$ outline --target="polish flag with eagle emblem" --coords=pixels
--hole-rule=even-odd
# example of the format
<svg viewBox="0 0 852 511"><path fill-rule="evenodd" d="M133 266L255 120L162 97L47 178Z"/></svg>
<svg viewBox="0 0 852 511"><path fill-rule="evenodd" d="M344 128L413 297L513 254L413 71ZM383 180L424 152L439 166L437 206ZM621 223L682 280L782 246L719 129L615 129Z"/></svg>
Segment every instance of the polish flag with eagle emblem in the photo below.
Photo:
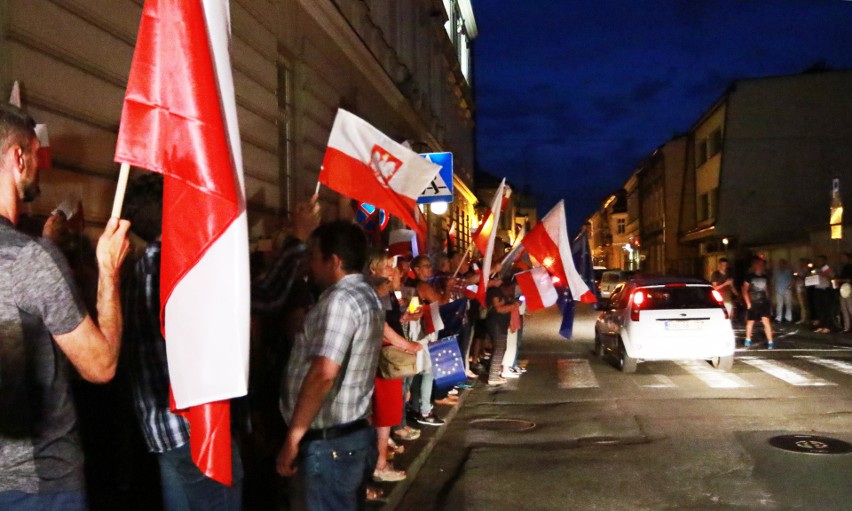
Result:
<svg viewBox="0 0 852 511"><path fill-rule="evenodd" d="M417 207L416 200L437 175L441 167L425 159L418 154L398 143L362 119L343 109L339 109L333 125L319 178L321 184L345 196L374 205L397 217L425 239L427 226Z"/></svg>

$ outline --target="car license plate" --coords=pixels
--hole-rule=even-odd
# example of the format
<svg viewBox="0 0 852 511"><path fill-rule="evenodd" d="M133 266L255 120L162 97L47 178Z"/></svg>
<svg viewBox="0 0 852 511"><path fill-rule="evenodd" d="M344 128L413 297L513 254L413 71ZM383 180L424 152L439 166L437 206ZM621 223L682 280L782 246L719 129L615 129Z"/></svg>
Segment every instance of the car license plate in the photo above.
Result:
<svg viewBox="0 0 852 511"><path fill-rule="evenodd" d="M673 331L676 330L695 330L700 329L703 325L703 321L699 320L684 320L680 321L665 321L665 329Z"/></svg>

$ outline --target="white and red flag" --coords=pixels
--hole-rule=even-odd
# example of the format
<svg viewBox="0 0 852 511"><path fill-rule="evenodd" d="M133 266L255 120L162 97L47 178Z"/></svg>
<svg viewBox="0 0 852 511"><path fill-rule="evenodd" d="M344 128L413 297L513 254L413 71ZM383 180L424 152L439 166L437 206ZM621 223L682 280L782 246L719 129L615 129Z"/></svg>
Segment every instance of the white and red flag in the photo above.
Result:
<svg viewBox="0 0 852 511"><path fill-rule="evenodd" d="M399 218L409 227L425 238L426 226L415 201L439 172L441 167L391 139L383 133L362 119L347 111L339 108L334 122L319 177L319 182L325 186L351 198L374 205Z"/></svg>
<svg viewBox="0 0 852 511"><path fill-rule="evenodd" d="M502 209L506 199L504 195L505 181L505 177L501 182L496 191L493 198L491 207L476 235L475 242L483 255L483 266L480 276L480 280L477 292L477 298L484 307L487 306L486 301L486 296L491 270L494 247L497 230L497 221L499 220Z"/></svg>
<svg viewBox="0 0 852 511"><path fill-rule="evenodd" d="M575 268L568 236L564 204L561 199L521 241L528 253L538 260L546 269L559 280L555 283L560 286L567 286L574 300L586 303L595 303L596 299Z"/></svg>
<svg viewBox="0 0 852 511"><path fill-rule="evenodd" d="M389 242L388 251L390 256L396 256L417 257L419 253L416 235L414 231L407 229L394 229L389 234Z"/></svg>
<svg viewBox="0 0 852 511"><path fill-rule="evenodd" d="M507 205L511 195L511 188L505 185L505 178L501 183L502 192L500 191L501 195L496 195L491 207L486 210L480 223L477 229L472 235L474 244L484 256L488 247L489 239L496 222L499 222L500 213ZM496 200L497 197L502 197L499 203ZM496 207L496 215L495 212L495 205L500 207Z"/></svg>
<svg viewBox="0 0 852 511"><path fill-rule="evenodd" d="M161 305L174 407L190 421L192 459L206 475L225 484L231 484L231 444L229 399L247 394L249 335L249 291L248 240L241 152L228 43L231 35L228 0L146 0L125 96L115 160L164 174L161 276Z"/></svg>
<svg viewBox="0 0 852 511"><path fill-rule="evenodd" d="M432 303L423 305L423 311L422 320L424 333L429 334L440 331L444 329L444 323L440 314L440 305L437 303Z"/></svg>
<svg viewBox="0 0 852 511"><path fill-rule="evenodd" d="M515 276L517 282L524 297L528 312L533 312L550 306L556 303L558 298L558 294L554 286L550 275L544 267L537 267L531 270L518 273Z"/></svg>

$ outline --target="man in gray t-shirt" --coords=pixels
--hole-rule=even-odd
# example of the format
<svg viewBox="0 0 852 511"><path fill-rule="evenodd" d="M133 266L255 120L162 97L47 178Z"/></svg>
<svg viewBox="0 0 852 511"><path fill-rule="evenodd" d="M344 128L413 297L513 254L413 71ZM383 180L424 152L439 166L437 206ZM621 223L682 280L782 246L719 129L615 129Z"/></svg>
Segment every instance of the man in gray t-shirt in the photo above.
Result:
<svg viewBox="0 0 852 511"><path fill-rule="evenodd" d="M67 380L69 361L85 379L95 382L108 382L114 375L120 346L121 320L118 293L120 267L128 250L126 235L129 222L111 219L98 243L97 251L99 270L97 311L98 326L89 315L73 283L67 261L50 241L33 239L15 229L22 202L32 200L38 195L37 141L32 120L12 105L0 105L0 509L52 509L75 510L86 508L82 472L83 455L76 432L76 415Z"/></svg>

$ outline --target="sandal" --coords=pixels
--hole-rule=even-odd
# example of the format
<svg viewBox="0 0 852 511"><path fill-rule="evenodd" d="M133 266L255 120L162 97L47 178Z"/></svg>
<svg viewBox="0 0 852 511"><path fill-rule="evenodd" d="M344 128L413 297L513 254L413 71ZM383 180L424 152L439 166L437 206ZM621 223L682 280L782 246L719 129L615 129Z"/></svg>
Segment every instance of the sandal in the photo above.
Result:
<svg viewBox="0 0 852 511"><path fill-rule="evenodd" d="M420 436L420 431L412 428L406 427L397 430L393 433L395 437L402 441L412 441L418 439Z"/></svg>
<svg viewBox="0 0 852 511"><path fill-rule="evenodd" d="M387 500L383 490L379 488L368 486L366 490L366 500L370 502L381 502Z"/></svg>
<svg viewBox="0 0 852 511"><path fill-rule="evenodd" d="M393 441L393 439L389 439L388 442L388 446L389 452L393 452L395 454L403 454L405 451L405 446L400 445Z"/></svg>
<svg viewBox="0 0 852 511"><path fill-rule="evenodd" d="M384 468L375 470L373 474L373 480L377 482L396 482L404 480L407 476L406 472L402 470L395 470L389 462Z"/></svg>

